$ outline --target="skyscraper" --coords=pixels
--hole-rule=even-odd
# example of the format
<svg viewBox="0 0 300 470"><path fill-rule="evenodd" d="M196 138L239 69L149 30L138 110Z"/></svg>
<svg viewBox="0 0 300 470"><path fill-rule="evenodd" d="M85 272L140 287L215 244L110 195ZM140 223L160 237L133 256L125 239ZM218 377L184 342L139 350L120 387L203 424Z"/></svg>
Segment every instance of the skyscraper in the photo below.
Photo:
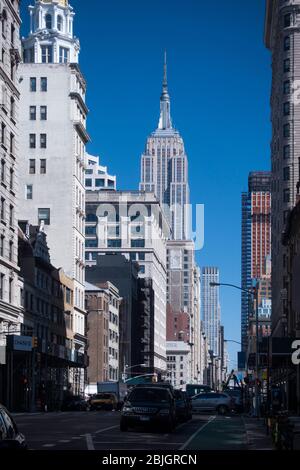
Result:
<svg viewBox="0 0 300 470"><path fill-rule="evenodd" d="M201 314L203 323L204 331L207 337L209 345L209 349L212 351L214 356L219 356L221 352L220 349L220 322L221 312L219 298L219 287L210 286L210 283L219 283L219 269L216 267L203 267L201 270Z"/></svg>
<svg viewBox="0 0 300 470"><path fill-rule="evenodd" d="M298 124L300 117L299 87L300 67L299 47L300 33L299 27L300 23L299 10L300 0L281 1L277 0L267 0L266 5L265 38L265 44L272 54L272 86L271 105L272 135L271 149L272 157L272 335L277 336L287 336L287 317L286 278L287 274L286 257L286 250L281 243L281 239L290 209L295 206L297 194L300 188L300 132Z"/></svg>
<svg viewBox="0 0 300 470"><path fill-rule="evenodd" d="M270 300L271 290L271 274L270 270L271 248L271 172L261 171L263 172L250 172L248 180L248 191L242 194L242 272L241 287L249 291L253 285L253 280L260 280L264 299ZM249 318L253 312L251 311L252 307L251 297L246 292L242 292L241 299L241 328L242 350L247 351L248 324Z"/></svg>
<svg viewBox="0 0 300 470"><path fill-rule="evenodd" d="M79 40L73 35L73 25L74 11L67 0L37 0L34 5L29 7L30 15L30 34L23 40L24 62L20 68L21 95L20 110L20 143L23 150L20 176L20 193L21 209L18 218L34 225L44 225L53 265L63 268L67 275L74 279L75 308L73 322L75 347L83 352L85 346L84 265L85 223L85 146L89 140L86 128L86 119L88 111L85 103L86 83L78 64L80 47Z"/></svg>
<svg viewBox="0 0 300 470"><path fill-rule="evenodd" d="M191 350L191 367L190 376L192 381L197 381L198 373L200 369L200 326L199 277L195 260L195 246L193 241L189 239L189 206L190 196L188 180L188 161L181 135L172 125L167 77L167 63L165 55L162 93L160 99L160 117L157 129L147 138L146 148L141 160L141 175L140 190L145 191L153 191L156 195L160 202L171 228L171 235L167 245L167 261L168 271L167 294L168 310L172 315L179 316L185 312L188 316L188 331L184 333L188 340Z"/></svg>
<svg viewBox="0 0 300 470"><path fill-rule="evenodd" d="M172 231L171 238L175 240L184 240L188 238L188 229L187 206L189 202L188 167L188 162L183 140L178 131L173 128L172 124L170 108L170 97L168 91L166 54L165 57L163 87L160 102L160 116L158 127L147 139L146 148L141 160L141 175L140 190L154 192L160 201L168 218Z"/></svg>

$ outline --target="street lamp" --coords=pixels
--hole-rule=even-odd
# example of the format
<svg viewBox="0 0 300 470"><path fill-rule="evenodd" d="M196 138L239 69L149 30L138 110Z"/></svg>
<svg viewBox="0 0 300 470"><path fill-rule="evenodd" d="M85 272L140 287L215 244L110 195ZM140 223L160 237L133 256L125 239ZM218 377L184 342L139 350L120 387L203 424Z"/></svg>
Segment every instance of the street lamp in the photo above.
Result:
<svg viewBox="0 0 300 470"><path fill-rule="evenodd" d="M237 286L233 284L225 283L220 283L210 282L210 287L218 287L220 286L231 287L247 293L252 296L255 301L256 305L255 304L256 310L255 314L256 320L256 369L255 392L255 412L257 417L259 417L259 409L258 386L259 371L258 348L258 329L259 325L258 318L258 290L259 284L257 280L256 286L251 289L247 289Z"/></svg>

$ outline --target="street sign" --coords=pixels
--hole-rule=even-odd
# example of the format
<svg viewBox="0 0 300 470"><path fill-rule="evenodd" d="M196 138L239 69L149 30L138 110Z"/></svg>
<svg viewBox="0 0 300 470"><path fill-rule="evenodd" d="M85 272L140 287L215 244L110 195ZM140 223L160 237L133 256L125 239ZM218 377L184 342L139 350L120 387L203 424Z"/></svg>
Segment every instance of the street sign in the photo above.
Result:
<svg viewBox="0 0 300 470"><path fill-rule="evenodd" d="M8 334L7 339L9 349L16 351L19 351L28 352L32 351L32 337L25 336L9 335Z"/></svg>

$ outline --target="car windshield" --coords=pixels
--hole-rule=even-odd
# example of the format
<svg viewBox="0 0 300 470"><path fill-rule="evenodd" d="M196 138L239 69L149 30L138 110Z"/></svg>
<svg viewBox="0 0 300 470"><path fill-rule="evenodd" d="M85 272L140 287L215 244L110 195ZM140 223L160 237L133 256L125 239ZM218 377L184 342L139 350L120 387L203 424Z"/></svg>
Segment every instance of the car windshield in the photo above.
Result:
<svg viewBox="0 0 300 470"><path fill-rule="evenodd" d="M159 389L147 389L139 388L141 389L137 389L133 390L129 397L129 401L133 402L134 401L140 402L144 401L151 402L168 402L169 400L169 393L167 390Z"/></svg>

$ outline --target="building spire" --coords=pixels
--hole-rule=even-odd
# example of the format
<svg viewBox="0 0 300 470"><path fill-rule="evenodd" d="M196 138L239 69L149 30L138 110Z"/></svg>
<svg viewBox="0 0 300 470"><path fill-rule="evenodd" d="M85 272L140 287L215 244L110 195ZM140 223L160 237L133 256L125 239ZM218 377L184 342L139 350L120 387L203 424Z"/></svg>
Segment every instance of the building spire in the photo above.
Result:
<svg viewBox="0 0 300 470"><path fill-rule="evenodd" d="M163 87L163 91L169 92L168 91L167 74L167 53L165 49L164 56L164 70Z"/></svg>
<svg viewBox="0 0 300 470"><path fill-rule="evenodd" d="M168 92L167 69L167 53L165 50L164 57L164 64L163 85L162 92L160 100L160 118L158 128L162 130L171 129L172 129L172 124L170 112L170 97Z"/></svg>

